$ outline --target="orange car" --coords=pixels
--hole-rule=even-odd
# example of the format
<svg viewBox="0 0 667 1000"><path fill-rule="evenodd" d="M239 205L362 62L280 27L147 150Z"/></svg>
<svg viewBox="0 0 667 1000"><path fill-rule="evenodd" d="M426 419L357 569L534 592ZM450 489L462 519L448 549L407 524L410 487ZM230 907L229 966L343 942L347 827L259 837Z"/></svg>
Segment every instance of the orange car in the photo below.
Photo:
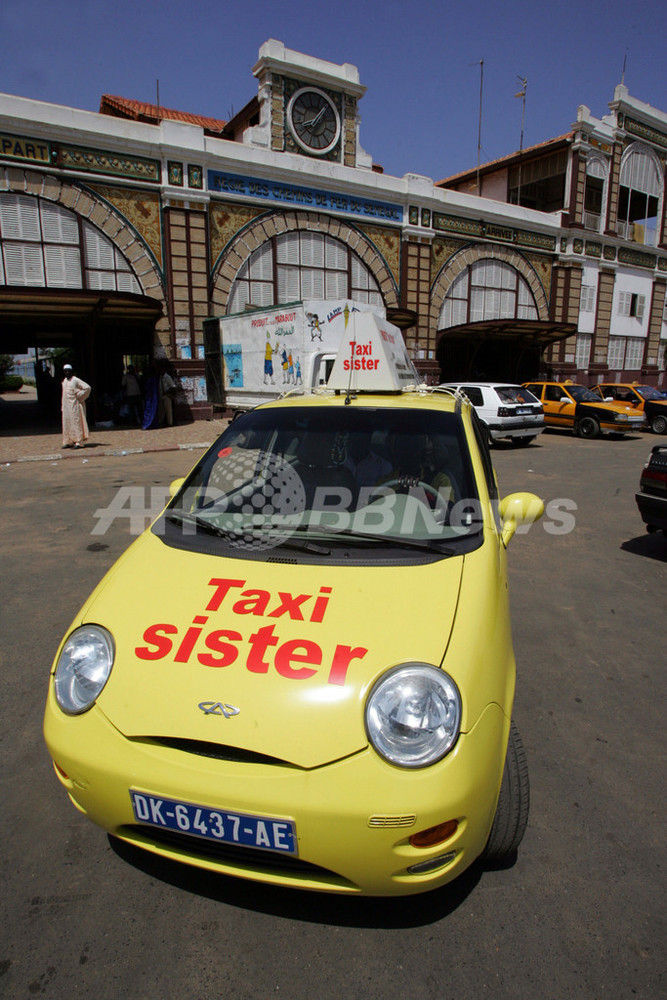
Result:
<svg viewBox="0 0 667 1000"><path fill-rule="evenodd" d="M611 433L622 434L641 430L644 423L644 416L631 406L623 403L603 401L598 394L585 387L567 380L562 382L542 381L522 384L543 403L545 425L553 427L572 428L575 435L587 438L595 438L601 433Z"/></svg>
<svg viewBox="0 0 667 1000"><path fill-rule="evenodd" d="M635 383L603 383L594 387L593 391L598 394L604 400L612 400L631 405L638 412L643 412L647 424L654 433L661 434L667 433L667 397L658 390L651 386Z"/></svg>

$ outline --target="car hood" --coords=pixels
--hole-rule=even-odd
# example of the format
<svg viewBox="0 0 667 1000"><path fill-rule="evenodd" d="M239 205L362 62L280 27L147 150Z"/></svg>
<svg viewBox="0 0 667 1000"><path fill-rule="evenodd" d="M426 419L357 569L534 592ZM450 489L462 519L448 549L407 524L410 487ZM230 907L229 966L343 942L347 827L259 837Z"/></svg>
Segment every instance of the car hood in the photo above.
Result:
<svg viewBox="0 0 667 1000"><path fill-rule="evenodd" d="M590 400L581 402L576 405L586 407L591 407L616 414L620 413L624 413L635 419L639 422L643 422L643 414L639 412L633 407L621 402L615 401L606 402L601 399L597 401Z"/></svg>
<svg viewBox="0 0 667 1000"><path fill-rule="evenodd" d="M362 716L366 697L376 678L390 667L409 660L441 664L456 614L465 556L455 556L416 566L329 566L229 558L172 548L148 531L132 545L104 579L83 609L80 622L101 624L112 633L116 650L114 668L96 706L128 738L202 740L250 751L307 768L345 757L367 745Z"/></svg>

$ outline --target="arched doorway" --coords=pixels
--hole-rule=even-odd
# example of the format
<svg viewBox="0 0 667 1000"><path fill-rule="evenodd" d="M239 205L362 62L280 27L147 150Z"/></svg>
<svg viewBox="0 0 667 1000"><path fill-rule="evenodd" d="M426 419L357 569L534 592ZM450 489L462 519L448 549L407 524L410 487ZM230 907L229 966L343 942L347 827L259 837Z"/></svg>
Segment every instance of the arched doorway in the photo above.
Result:
<svg viewBox="0 0 667 1000"><path fill-rule="evenodd" d="M0 353L18 354L33 349L38 355L49 349L66 349L81 375L96 388L91 400L91 419L98 420L104 401L118 392L125 356L152 358L156 325L166 312L163 279L151 252L123 217L102 199L71 184L30 172L4 171L5 190L0 193ZM47 379L40 382L46 409L58 407Z"/></svg>

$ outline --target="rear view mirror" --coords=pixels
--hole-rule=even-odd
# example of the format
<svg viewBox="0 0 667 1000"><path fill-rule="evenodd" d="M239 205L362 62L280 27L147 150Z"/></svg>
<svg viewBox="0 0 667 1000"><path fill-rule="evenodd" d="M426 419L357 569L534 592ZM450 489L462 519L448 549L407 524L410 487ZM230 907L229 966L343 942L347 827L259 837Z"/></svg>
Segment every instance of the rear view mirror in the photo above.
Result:
<svg viewBox="0 0 667 1000"><path fill-rule="evenodd" d="M173 498L180 489L185 481L185 477L181 477L174 480L170 483L169 488L169 497Z"/></svg>
<svg viewBox="0 0 667 1000"><path fill-rule="evenodd" d="M506 547L517 528L522 525L528 525L540 519L544 513L544 503L536 494L520 492L508 495L501 500L499 505L501 520L501 537Z"/></svg>

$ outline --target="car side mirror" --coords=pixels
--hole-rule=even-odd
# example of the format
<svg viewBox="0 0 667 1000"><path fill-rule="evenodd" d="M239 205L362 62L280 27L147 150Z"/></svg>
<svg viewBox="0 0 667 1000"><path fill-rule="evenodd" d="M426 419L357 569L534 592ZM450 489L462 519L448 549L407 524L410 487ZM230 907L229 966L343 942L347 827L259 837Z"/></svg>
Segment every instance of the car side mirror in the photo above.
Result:
<svg viewBox="0 0 667 1000"><path fill-rule="evenodd" d="M544 503L536 494L520 492L508 495L501 500L499 507L501 519L501 535L503 543L506 547L519 526L529 525L541 518L544 513Z"/></svg>
<svg viewBox="0 0 667 1000"><path fill-rule="evenodd" d="M172 481L169 486L169 497L173 498L183 485L185 481L185 477L181 477Z"/></svg>
<svg viewBox="0 0 667 1000"><path fill-rule="evenodd" d="M605 398L604 396L604 402L605 402L609 403L614 401L614 397L610 396L606 396Z"/></svg>

